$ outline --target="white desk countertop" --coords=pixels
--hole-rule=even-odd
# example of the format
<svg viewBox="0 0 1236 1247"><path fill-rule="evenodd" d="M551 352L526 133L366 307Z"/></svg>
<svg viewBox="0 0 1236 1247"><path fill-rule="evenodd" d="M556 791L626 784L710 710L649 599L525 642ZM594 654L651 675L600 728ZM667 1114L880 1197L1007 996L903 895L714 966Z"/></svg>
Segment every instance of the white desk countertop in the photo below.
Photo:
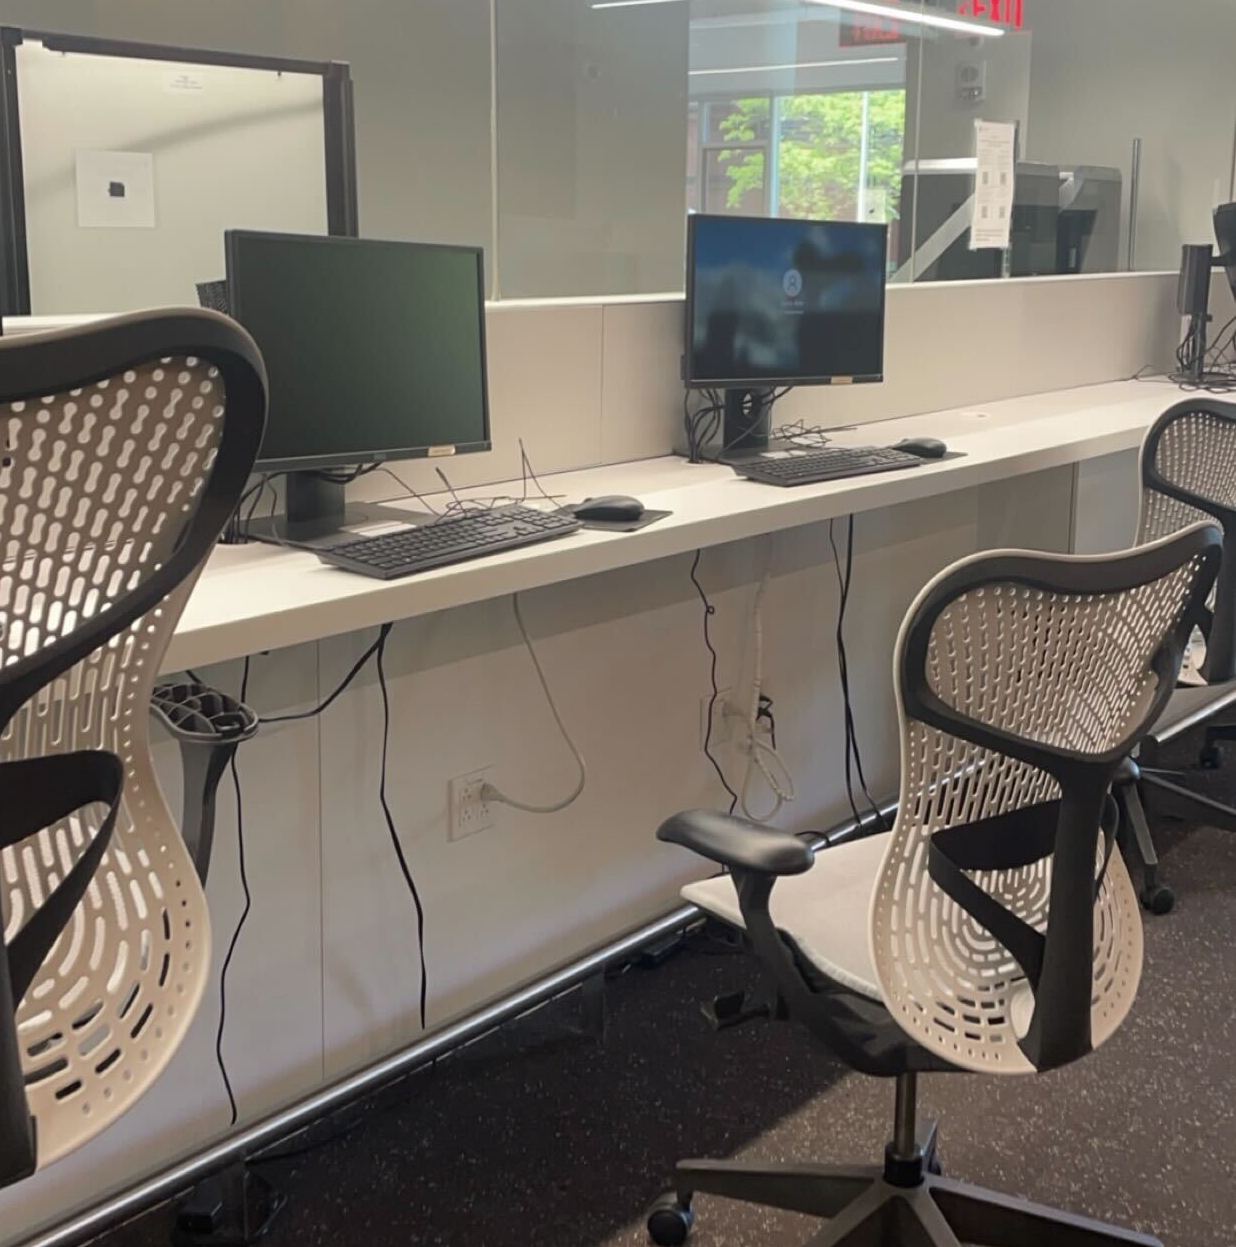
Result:
<svg viewBox="0 0 1236 1247"><path fill-rule="evenodd" d="M190 599L163 664L169 672L326 637L849 514L868 511L1135 448L1154 419L1181 394L1173 384L1158 380L1117 382L1006 400L983 406L901 418L838 433L837 444L888 444L907 436L938 436L961 455L907 470L788 489L755 484L718 465L690 465L680 458L667 457L557 474L542 479L548 491L571 499L608 494L634 494L648 507L673 511L671 516L633 534L592 531L391 581L365 578L323 565L313 554L256 544L216 549ZM461 492L482 495L511 490L509 483Z"/></svg>

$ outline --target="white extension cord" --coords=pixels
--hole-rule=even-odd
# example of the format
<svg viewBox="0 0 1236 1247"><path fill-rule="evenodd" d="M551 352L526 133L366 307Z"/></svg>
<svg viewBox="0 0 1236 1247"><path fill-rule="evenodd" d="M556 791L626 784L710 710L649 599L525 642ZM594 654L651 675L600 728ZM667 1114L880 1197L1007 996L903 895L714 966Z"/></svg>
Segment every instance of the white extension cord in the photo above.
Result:
<svg viewBox="0 0 1236 1247"><path fill-rule="evenodd" d="M568 796L558 802L542 805L521 802L508 796L490 782L483 783L479 794L482 801L505 805L523 812L538 814L548 814L562 811L574 803L582 793L586 784L587 774L585 762L565 725L524 622L518 594L513 594L511 599L514 616L523 641L530 657L545 698L561 735L572 755L578 769L578 779L574 788Z"/></svg>
<svg viewBox="0 0 1236 1247"><path fill-rule="evenodd" d="M753 666L748 710L741 724L746 737L737 745L746 756L746 764L739 792L739 804L744 815L753 822L766 823L772 820L788 802L795 800L796 795L794 781L788 767L771 743L771 733L763 731L759 722L759 714L763 675L763 633L762 610L770 575L767 568L758 585L752 606L751 627ZM772 807L765 812L757 813L752 808L752 786L758 773L772 796Z"/></svg>

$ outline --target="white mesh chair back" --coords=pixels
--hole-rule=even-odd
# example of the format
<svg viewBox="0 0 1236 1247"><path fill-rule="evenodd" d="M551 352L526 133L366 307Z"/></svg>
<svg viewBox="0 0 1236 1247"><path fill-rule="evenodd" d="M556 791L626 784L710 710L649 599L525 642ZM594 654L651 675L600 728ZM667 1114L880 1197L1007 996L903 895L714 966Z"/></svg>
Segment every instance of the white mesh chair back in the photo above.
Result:
<svg viewBox="0 0 1236 1247"><path fill-rule="evenodd" d="M1136 552L1098 558L1001 553L965 559L935 578L911 608L899 636L897 670L902 756L900 806L871 905L872 954L885 1003L900 1026L921 1046L957 1066L994 1073L1018 1073L1061 1065L1105 1041L1122 1021L1134 998L1142 967L1142 931L1138 903L1119 852L1111 852L1115 822L1108 790L1116 767L1170 697L1187 632L1217 570L1220 538L1214 526L1199 526Z"/></svg>
<svg viewBox="0 0 1236 1247"><path fill-rule="evenodd" d="M1156 540L1202 520L1218 522L1226 538L1236 539L1236 404L1201 397L1188 399L1169 408L1149 430L1142 447L1140 464L1142 492L1138 531L1139 544ZM1236 558L1225 558L1209 605L1213 616L1204 625L1207 644L1204 674L1212 682L1236 677Z"/></svg>
<svg viewBox="0 0 1236 1247"><path fill-rule="evenodd" d="M193 310L123 317L78 331L0 342L0 787L23 811L0 853L7 960L3 999L16 1006L16 1052L41 1168L84 1142L130 1107L168 1063L194 1015L209 967L209 922L202 888L155 778L148 739L149 699L159 665L196 574L237 502L258 447L265 411L264 373L255 346L240 328L217 314ZM0 1059L8 1117L0 1123L0 1181L12 1181L23 1169L11 1069ZM59 783L84 800L55 800L46 789ZM118 781L108 789L109 762ZM0 1034L12 1023L0 1014Z"/></svg>

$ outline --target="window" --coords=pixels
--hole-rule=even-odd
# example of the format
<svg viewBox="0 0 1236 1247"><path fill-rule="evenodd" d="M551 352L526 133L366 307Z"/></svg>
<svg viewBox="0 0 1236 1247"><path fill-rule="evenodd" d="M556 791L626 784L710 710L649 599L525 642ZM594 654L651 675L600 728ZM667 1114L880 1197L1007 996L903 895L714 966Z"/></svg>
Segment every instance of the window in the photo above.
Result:
<svg viewBox="0 0 1236 1247"><path fill-rule="evenodd" d="M691 103L688 128L687 204L692 210L716 213L895 222L899 207L905 124L905 91L900 89L743 97Z"/></svg>

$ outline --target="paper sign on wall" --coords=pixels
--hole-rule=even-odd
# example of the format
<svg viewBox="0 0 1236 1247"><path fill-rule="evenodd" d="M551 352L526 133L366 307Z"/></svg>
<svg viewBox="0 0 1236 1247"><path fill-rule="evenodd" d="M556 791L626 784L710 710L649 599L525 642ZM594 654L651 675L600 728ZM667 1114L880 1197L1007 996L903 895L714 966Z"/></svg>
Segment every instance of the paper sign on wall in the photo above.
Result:
<svg viewBox="0 0 1236 1247"><path fill-rule="evenodd" d="M1016 128L1014 124L976 121L976 166L974 204L970 235L970 249L995 248L1004 249L1009 247L1014 197Z"/></svg>
<svg viewBox="0 0 1236 1247"><path fill-rule="evenodd" d="M80 150L76 154L76 181L78 226L84 228L155 228L154 160L152 153Z"/></svg>
<svg viewBox="0 0 1236 1247"><path fill-rule="evenodd" d="M167 73L164 79L164 89L171 93L203 93L206 88L205 76L201 73L188 70L175 70Z"/></svg>

